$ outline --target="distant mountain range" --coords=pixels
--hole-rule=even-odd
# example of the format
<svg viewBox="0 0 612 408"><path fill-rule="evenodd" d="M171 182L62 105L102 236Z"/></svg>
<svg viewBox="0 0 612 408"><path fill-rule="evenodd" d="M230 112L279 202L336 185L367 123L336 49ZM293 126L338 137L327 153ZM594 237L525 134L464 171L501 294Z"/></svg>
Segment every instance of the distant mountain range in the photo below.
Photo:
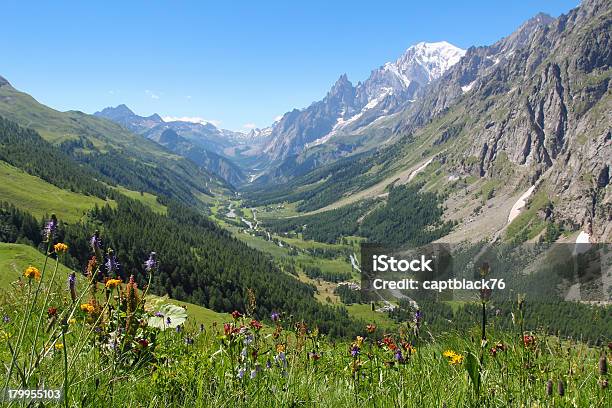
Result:
<svg viewBox="0 0 612 408"><path fill-rule="evenodd" d="M240 162L242 152L251 150L253 144L258 145L268 136L261 132L252 131L248 133L236 132L218 128L210 123L197 123L185 121L165 121L157 113L147 117L137 115L125 105L121 104L116 107L109 107L93 114L96 116L108 119L135 133L139 134L164 146L170 150L192 161L199 166L221 177L232 185L240 185L247 180L244 171L233 161Z"/></svg>

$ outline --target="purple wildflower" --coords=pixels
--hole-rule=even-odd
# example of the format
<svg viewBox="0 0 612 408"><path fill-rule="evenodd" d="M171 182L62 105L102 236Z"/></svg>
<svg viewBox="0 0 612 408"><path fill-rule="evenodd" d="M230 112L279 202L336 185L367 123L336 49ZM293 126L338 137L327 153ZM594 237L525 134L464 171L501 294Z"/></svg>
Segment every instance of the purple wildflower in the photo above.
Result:
<svg viewBox="0 0 612 408"><path fill-rule="evenodd" d="M152 271L157 267L156 252L151 252L147 261L146 260L144 264L146 272L150 272Z"/></svg>
<svg viewBox="0 0 612 408"><path fill-rule="evenodd" d="M10 322L10 317L8 315L4 315L3 318L3 323L5 323L5 324Z"/></svg>
<svg viewBox="0 0 612 408"><path fill-rule="evenodd" d="M359 353L359 347L355 345L355 346L352 347L351 352L350 352L352 357L356 357Z"/></svg>
<svg viewBox="0 0 612 408"><path fill-rule="evenodd" d="M187 337L185 339L185 344L188 345L193 345L194 341L193 338Z"/></svg>
<svg viewBox="0 0 612 408"><path fill-rule="evenodd" d="M177 325L175 329L177 333L181 333L182 330L181 325Z"/></svg>
<svg viewBox="0 0 612 408"><path fill-rule="evenodd" d="M269 359L266 361L266 368L269 369L273 366L272 365Z"/></svg>
<svg viewBox="0 0 612 408"><path fill-rule="evenodd" d="M240 368L238 372L237 377L241 379L243 378L245 373L245 369L244 368Z"/></svg>
<svg viewBox="0 0 612 408"><path fill-rule="evenodd" d="M115 255L112 249L109 249L107 253L108 254L107 259L105 265L107 272L108 275L112 275L119 270L120 264Z"/></svg>
<svg viewBox="0 0 612 408"><path fill-rule="evenodd" d="M280 314L277 312L272 312L271 317L272 321L276 322L280 320Z"/></svg>
<svg viewBox="0 0 612 408"><path fill-rule="evenodd" d="M171 324L171 319L172 318L168 317L166 319L166 324L169 325Z"/></svg>
<svg viewBox="0 0 612 408"><path fill-rule="evenodd" d="M45 225L44 232L44 236L47 241L51 241L53 239L58 223L57 218L55 214L52 214L50 219Z"/></svg>
<svg viewBox="0 0 612 408"><path fill-rule="evenodd" d="M280 352L274 359L277 364L281 364L282 362L282 366L286 368L287 364L286 356L284 352Z"/></svg>
<svg viewBox="0 0 612 408"><path fill-rule="evenodd" d="M94 252L95 252L101 248L101 240L99 236L99 230L95 230L94 234L93 235L90 239L90 244Z"/></svg>
<svg viewBox="0 0 612 408"><path fill-rule="evenodd" d="M76 301L76 275L74 272L69 275L68 280L69 289L71 298L73 302Z"/></svg>
<svg viewBox="0 0 612 408"><path fill-rule="evenodd" d="M396 351L394 356L396 360L400 363L403 363L404 361L404 359L401 350L398 348Z"/></svg>
<svg viewBox="0 0 612 408"><path fill-rule="evenodd" d="M416 323L420 323L420 322L422 318L422 312L419 310L415 311L414 320Z"/></svg>
<svg viewBox="0 0 612 408"><path fill-rule="evenodd" d="M155 317L164 317L164 316L161 312L157 311L156 313L155 311Z"/></svg>

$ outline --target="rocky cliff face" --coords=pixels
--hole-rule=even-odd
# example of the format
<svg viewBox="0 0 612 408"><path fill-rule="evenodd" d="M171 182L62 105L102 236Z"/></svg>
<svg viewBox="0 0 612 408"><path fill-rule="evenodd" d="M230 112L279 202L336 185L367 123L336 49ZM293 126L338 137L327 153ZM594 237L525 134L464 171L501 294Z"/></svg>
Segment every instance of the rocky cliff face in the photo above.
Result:
<svg viewBox="0 0 612 408"><path fill-rule="evenodd" d="M612 47L610 40L612 13L609 1L584 1L581 7L555 20L537 16L512 35L491 47L468 50L466 57L433 86L431 92L420 104L419 109L413 108L398 126L397 132L409 132L446 110L461 109L469 116L458 122L463 139L461 150L445 154L447 164L453 172L493 178L500 176L495 173L502 160L508 160L527 179L522 182L547 190L553 201L553 215L558 221L575 229L580 228L596 238L610 237L612 230L612 208L609 182L612 157L611 127L612 121L611 79ZM492 57L495 62L485 64ZM519 180L506 180L512 184Z"/></svg>

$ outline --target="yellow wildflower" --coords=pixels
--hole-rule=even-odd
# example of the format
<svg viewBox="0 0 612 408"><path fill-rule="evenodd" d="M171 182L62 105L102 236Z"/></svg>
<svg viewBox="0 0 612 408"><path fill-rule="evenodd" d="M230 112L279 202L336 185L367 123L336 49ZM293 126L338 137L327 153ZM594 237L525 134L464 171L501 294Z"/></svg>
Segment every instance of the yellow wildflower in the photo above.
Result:
<svg viewBox="0 0 612 408"><path fill-rule="evenodd" d="M40 271L35 267L31 266L29 266L24 272L24 276L30 279L40 279L41 275Z"/></svg>
<svg viewBox="0 0 612 408"><path fill-rule="evenodd" d="M451 365L458 365L462 363L464 358L464 356L455 352L456 351L449 350L445 350L447 351L443 352L444 357L446 357Z"/></svg>
<svg viewBox="0 0 612 408"><path fill-rule="evenodd" d="M276 346L276 350L279 354L280 353L285 351L285 345L283 344L277 344Z"/></svg>
<svg viewBox="0 0 612 408"><path fill-rule="evenodd" d="M359 347L361 347L363 343L364 338L361 336L357 336L354 344Z"/></svg>
<svg viewBox="0 0 612 408"><path fill-rule="evenodd" d="M68 248L68 246L64 243L58 243L53 246L55 253L66 252L67 252Z"/></svg>
<svg viewBox="0 0 612 408"><path fill-rule="evenodd" d="M110 279L106 282L105 286L106 288L111 289L112 289L118 286L122 283L122 280L120 279Z"/></svg>
<svg viewBox="0 0 612 408"><path fill-rule="evenodd" d="M70 323L71 325L76 323L76 319L72 318L68 321L69 325Z"/></svg>
<svg viewBox="0 0 612 408"><path fill-rule="evenodd" d="M62 343L56 343L55 345L55 349L58 350L63 350L64 346Z"/></svg>
<svg viewBox="0 0 612 408"><path fill-rule="evenodd" d="M80 309L81 307L81 310L86 312L88 313L92 313L95 309L96 308L92 305L88 303L84 303L86 304L81 304Z"/></svg>

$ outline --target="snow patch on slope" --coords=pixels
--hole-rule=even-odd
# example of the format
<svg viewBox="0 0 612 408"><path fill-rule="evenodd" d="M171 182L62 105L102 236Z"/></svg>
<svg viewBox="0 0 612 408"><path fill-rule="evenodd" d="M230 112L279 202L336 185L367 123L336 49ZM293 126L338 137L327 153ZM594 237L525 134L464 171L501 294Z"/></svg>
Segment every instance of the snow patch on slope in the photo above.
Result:
<svg viewBox="0 0 612 408"><path fill-rule="evenodd" d="M533 192L536 186L532 185L525 193L523 193L520 197L515 203L512 208L509 214L508 219L508 225L520 214L521 209L525 206L528 199Z"/></svg>

